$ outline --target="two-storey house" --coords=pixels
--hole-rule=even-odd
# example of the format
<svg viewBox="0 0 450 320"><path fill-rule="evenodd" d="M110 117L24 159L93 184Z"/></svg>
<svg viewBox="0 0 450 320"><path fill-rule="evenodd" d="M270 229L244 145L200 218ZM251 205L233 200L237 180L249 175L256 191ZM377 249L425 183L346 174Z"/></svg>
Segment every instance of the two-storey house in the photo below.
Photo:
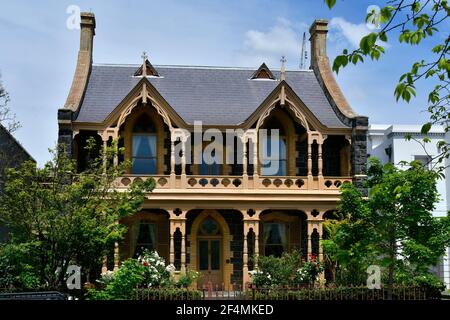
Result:
<svg viewBox="0 0 450 320"><path fill-rule="evenodd" d="M58 111L59 142L65 143L81 170L85 164L84 144L89 137L94 137L100 145L107 145L113 139L119 139L119 145L125 148L125 156L116 158L115 163L129 159L132 163L129 173L117 181L117 188L127 188L134 180L154 177L157 188L146 198L142 212L119 222L129 227L124 242L115 244L114 261L109 261L111 267L117 268L121 260L138 255L142 248L155 250L180 271L188 269L201 272L200 285L210 282L214 285L242 284L249 280L248 271L255 268L255 255L278 255L299 248L306 259L311 252L323 258L319 240L323 237L322 221L331 217L339 198L339 186L347 180L363 188L367 156L366 141L368 118L355 113L346 100L333 76L326 50L327 20L316 20L310 28L311 70L285 70L283 58L278 71L264 64L250 68L154 65L144 54L142 64L134 65L93 64L93 45L96 23L93 13L82 13L80 45L76 69L71 89L64 107ZM223 151L210 147L213 143L226 146Z"/></svg>

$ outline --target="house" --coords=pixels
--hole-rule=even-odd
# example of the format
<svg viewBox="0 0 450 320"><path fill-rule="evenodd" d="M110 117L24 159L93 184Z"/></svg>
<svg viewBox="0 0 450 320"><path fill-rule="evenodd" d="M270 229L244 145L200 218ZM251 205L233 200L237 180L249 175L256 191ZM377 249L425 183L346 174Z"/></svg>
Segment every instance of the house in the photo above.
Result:
<svg viewBox="0 0 450 320"><path fill-rule="evenodd" d="M103 147L116 138L125 149L124 157L116 157L114 163L130 159L133 165L128 174L117 181L117 189L125 189L136 179L154 178L157 186L144 202L142 212L119 222L129 227L123 243L116 243L113 256L104 267L117 268L121 260L135 256L144 248L155 250L181 272L187 269L199 271L202 275L197 284L229 285L246 283L249 279L248 271L255 268L254 255L279 255L286 250L299 249L306 258L312 253L323 259L319 239L323 236L322 221L332 217L340 194L339 187L343 182L352 182L362 190L366 174L368 118L355 113L346 100L333 76L326 50L327 20L315 20L310 29L311 55L311 70L286 70L283 58L277 71L263 63L252 68L153 65L144 53L141 65L93 64L93 49L96 21L93 13L82 13L78 59L72 85L65 106L58 110L59 140L78 162L79 170L84 170L86 155L83 147L89 137L94 137Z"/></svg>
<svg viewBox="0 0 450 320"><path fill-rule="evenodd" d="M15 168L19 167L22 163L28 160L35 161L30 155L23 147L5 127L0 123L0 195L5 182L6 176L5 170L9 168ZM6 240L6 236L7 232L5 228L0 225L0 243Z"/></svg>
<svg viewBox="0 0 450 320"><path fill-rule="evenodd" d="M421 134L421 125L401 125L373 124L369 126L368 137L368 150L369 156L374 156L380 159L384 163L392 163L400 166L400 162L421 161L426 167L433 168L431 167L443 166L447 178L450 174L450 161L448 158L445 163L439 164L435 159L440 153L437 144L440 140L450 142L450 133L446 132L442 126L433 126L426 136L431 140L428 144L419 143L425 136ZM437 218L446 216L450 210L450 178L437 180L437 189L440 195L441 200L436 205L433 215ZM434 273L442 279L449 290L450 288L450 248L447 248L447 254L443 256L439 264L433 268ZM404 139L406 135L410 135L412 139L408 140Z"/></svg>

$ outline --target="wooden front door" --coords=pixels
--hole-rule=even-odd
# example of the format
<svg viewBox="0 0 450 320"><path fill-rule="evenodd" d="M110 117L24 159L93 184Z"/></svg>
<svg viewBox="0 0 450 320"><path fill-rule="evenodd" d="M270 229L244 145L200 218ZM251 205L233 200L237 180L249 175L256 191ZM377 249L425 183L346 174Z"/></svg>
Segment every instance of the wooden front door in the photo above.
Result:
<svg viewBox="0 0 450 320"><path fill-rule="evenodd" d="M200 274L198 281L198 287L201 288L205 285L211 283L214 290L217 285L220 289L222 286L222 256L221 239L217 237L211 238L200 238L198 241L198 267Z"/></svg>

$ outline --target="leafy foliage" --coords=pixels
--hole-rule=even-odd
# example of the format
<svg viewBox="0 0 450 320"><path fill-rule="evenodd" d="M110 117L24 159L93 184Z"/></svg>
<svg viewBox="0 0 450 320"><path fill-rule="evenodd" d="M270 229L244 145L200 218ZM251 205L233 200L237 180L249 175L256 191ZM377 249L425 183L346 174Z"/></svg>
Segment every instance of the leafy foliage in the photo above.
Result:
<svg viewBox="0 0 450 320"><path fill-rule="evenodd" d="M394 91L395 99L410 102L416 95L418 81L425 79L431 82L434 88L428 93L428 105L427 109L430 115L430 121L424 124L422 128L422 134L428 134L432 124L438 124L443 126L447 133L450 129L450 61L449 57L450 49L450 36L447 34L439 35L439 28L447 23L450 13L450 6L448 0L428 1L406 0L386 0L386 5L380 9L379 13L372 11L367 14L366 21L375 21L380 24L380 29L365 36L361 40L358 48L350 52L346 49L336 57L333 63L333 70L337 72L351 63L355 64L364 62L365 57L377 61L385 52L384 47L388 42L388 37L397 38L397 42L413 46L418 46L426 39L432 39L438 43L430 51L430 59L422 59L414 63L408 71L401 75ZM450 158L448 142L440 141L438 146L441 153L435 157L438 162L444 164L445 159ZM324 0L330 9L335 5L336 1ZM424 143L428 143L430 139L424 139ZM438 167L443 170L445 165Z"/></svg>
<svg viewBox="0 0 450 320"><path fill-rule="evenodd" d="M102 257L106 255L114 242L121 239L126 228L115 222L138 211L146 193L154 189L154 180L152 179L132 184L126 192L118 191L113 187L116 179L124 173L127 163L116 166L109 165L117 152L116 143L102 151L100 158L91 161L87 170L77 174L75 162L68 158L61 145L57 152L53 152L53 159L42 168L37 168L35 163L27 161L18 169L8 169L6 184L0 198L0 223L6 226L10 232L10 242L0 249L0 256L5 252L21 245L28 250L28 255L34 259L17 260L15 264L18 268L14 274L19 277L22 271L20 265L30 263L33 267L32 273L39 279L38 286L47 289L63 289L67 268L71 263L80 266L84 276L88 277L91 271L95 273L102 264ZM94 144L91 140L87 148L93 148Z"/></svg>
<svg viewBox="0 0 450 320"><path fill-rule="evenodd" d="M333 224L327 223L327 228L332 229L330 238L323 241L325 256L340 267L358 269L360 274L364 273L367 266L371 264L378 264L384 269L384 280L390 288L396 280L396 275L402 274L404 278L413 278L419 276L428 276L430 266L435 265L445 252L445 248L450 244L450 217L438 218L433 218L432 213L435 203L439 200L436 185L437 173L426 170L417 162L411 162L409 170L401 170L390 164L382 166L378 159L369 158L368 185L370 189L369 199L365 199L361 193L352 184L344 184L341 189L342 193L341 200L338 210L343 219Z"/></svg>
<svg viewBox="0 0 450 320"><path fill-rule="evenodd" d="M168 286L172 284L171 273L174 269L172 265L166 266L164 259L159 256L156 251L150 252L145 250L141 256L137 259L126 259L116 273L105 274L99 282L103 285L103 288L98 289L90 289L88 292L88 298L94 300L105 300L130 299L130 296L137 287L142 287L155 288Z"/></svg>

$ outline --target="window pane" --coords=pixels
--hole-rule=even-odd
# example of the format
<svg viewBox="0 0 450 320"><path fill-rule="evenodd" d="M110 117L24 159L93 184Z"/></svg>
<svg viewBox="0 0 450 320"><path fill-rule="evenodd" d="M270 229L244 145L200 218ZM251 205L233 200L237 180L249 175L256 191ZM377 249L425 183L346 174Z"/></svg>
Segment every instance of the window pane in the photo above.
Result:
<svg viewBox="0 0 450 320"><path fill-rule="evenodd" d="M133 135L132 140L132 156L135 157L155 157L156 155L156 136L154 135Z"/></svg>
<svg viewBox="0 0 450 320"><path fill-rule="evenodd" d="M220 270L220 241L218 240L211 240L211 270Z"/></svg>
<svg viewBox="0 0 450 320"><path fill-rule="evenodd" d="M202 270L208 270L208 241L204 241L202 240L200 241L199 242L199 269Z"/></svg>
<svg viewBox="0 0 450 320"><path fill-rule="evenodd" d="M262 145L263 145L263 153L266 157L263 159L261 167L262 175L277 176L283 176L287 175L287 170L286 161L287 157L286 152L286 143L283 137L280 137L276 143L278 143L278 148L274 150L272 144L272 140L270 136L265 138L265 140Z"/></svg>
<svg viewBox="0 0 450 320"><path fill-rule="evenodd" d="M263 226L264 236L265 254L268 255L280 256L283 251L287 248L287 234L286 225L283 223L265 223Z"/></svg>
<svg viewBox="0 0 450 320"><path fill-rule="evenodd" d="M151 159L142 159L134 158L132 161L132 173L135 174L155 174L156 172L156 160L155 158Z"/></svg>

